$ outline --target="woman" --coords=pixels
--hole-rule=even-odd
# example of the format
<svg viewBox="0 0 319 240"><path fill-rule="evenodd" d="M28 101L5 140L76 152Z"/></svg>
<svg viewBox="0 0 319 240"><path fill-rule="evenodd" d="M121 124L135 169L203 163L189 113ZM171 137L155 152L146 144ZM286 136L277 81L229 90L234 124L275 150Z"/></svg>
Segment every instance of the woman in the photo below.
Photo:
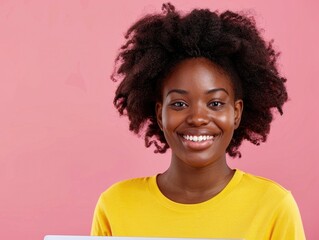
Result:
<svg viewBox="0 0 319 240"><path fill-rule="evenodd" d="M115 94L114 103L120 114L126 114L130 121L130 130L137 134L145 131L145 147L155 145L157 153L164 153L169 147L171 151L171 163L166 172L154 176L123 181L114 185L102 194L97 204L92 225L91 235L208 238L240 238L249 240L274 239L305 239L303 228L298 208L291 193L276 183L229 167L226 161L226 153L232 157L240 157L239 147L244 139L257 145L266 140L273 117L273 109L277 109L282 115L282 106L287 100L287 93L284 83L286 79L279 75L276 65L278 54L271 45L262 39L252 18L228 11L220 14L206 9L194 10L190 14L180 15L171 4L163 4L163 13L145 16L133 25L126 34L127 43L123 45L116 61L118 68L113 75L113 81L122 80Z"/></svg>

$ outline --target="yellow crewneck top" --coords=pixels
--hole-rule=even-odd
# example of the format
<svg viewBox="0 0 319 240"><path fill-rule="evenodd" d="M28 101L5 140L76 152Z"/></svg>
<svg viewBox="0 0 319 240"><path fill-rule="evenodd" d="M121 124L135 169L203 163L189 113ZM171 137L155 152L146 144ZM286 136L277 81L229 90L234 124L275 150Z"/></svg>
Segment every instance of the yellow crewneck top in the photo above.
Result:
<svg viewBox="0 0 319 240"><path fill-rule="evenodd" d="M236 170L234 176L225 188L216 196L204 202L195 204L183 204L174 202L164 196L159 189L156 180L156 176L128 180L117 183L101 194L95 209L92 226L91 235L104 236L164 237L203 238L233 238L251 240L305 240L304 232L298 208L291 193L273 181Z"/></svg>

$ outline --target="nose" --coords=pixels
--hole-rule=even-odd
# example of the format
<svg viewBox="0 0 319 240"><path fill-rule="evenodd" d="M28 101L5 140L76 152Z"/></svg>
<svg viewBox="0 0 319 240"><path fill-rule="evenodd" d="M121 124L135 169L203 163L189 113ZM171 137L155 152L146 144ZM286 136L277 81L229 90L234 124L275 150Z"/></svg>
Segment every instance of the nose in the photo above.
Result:
<svg viewBox="0 0 319 240"><path fill-rule="evenodd" d="M204 106L200 104L199 104L189 108L189 113L186 120L189 125L197 127L200 126L205 125L209 123L209 114L207 110L207 106L206 105Z"/></svg>

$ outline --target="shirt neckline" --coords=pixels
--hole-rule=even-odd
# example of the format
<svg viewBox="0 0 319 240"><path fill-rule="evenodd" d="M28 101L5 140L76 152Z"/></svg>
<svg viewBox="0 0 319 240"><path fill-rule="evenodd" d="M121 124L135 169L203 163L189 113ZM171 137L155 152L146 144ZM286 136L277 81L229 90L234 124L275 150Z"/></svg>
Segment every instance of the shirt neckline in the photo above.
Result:
<svg viewBox="0 0 319 240"><path fill-rule="evenodd" d="M192 204L186 204L175 202L165 196L160 190L157 184L156 180L158 175L155 175L150 178L149 185L149 189L151 192L160 203L171 209L173 209L177 211L197 211L203 209L207 210L207 206L215 206L231 192L234 188L241 180L244 174L244 172L240 170L236 169L235 168L235 172L232 178L223 190L215 196L214 197L203 202Z"/></svg>

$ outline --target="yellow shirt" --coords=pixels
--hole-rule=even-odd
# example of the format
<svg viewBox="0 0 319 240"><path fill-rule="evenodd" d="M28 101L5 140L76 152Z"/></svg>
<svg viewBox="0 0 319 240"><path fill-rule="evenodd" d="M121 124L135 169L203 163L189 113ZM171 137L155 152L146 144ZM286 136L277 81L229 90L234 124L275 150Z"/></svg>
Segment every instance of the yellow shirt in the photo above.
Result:
<svg viewBox="0 0 319 240"><path fill-rule="evenodd" d="M304 232L298 208L290 192L272 181L236 170L232 179L228 184L218 195L207 201L196 204L182 204L171 201L162 194L156 183L156 176L127 180L116 184L111 187L100 196L94 214L91 235L107 236L164 237L205 238L240 238L248 240L305 240Z"/></svg>

